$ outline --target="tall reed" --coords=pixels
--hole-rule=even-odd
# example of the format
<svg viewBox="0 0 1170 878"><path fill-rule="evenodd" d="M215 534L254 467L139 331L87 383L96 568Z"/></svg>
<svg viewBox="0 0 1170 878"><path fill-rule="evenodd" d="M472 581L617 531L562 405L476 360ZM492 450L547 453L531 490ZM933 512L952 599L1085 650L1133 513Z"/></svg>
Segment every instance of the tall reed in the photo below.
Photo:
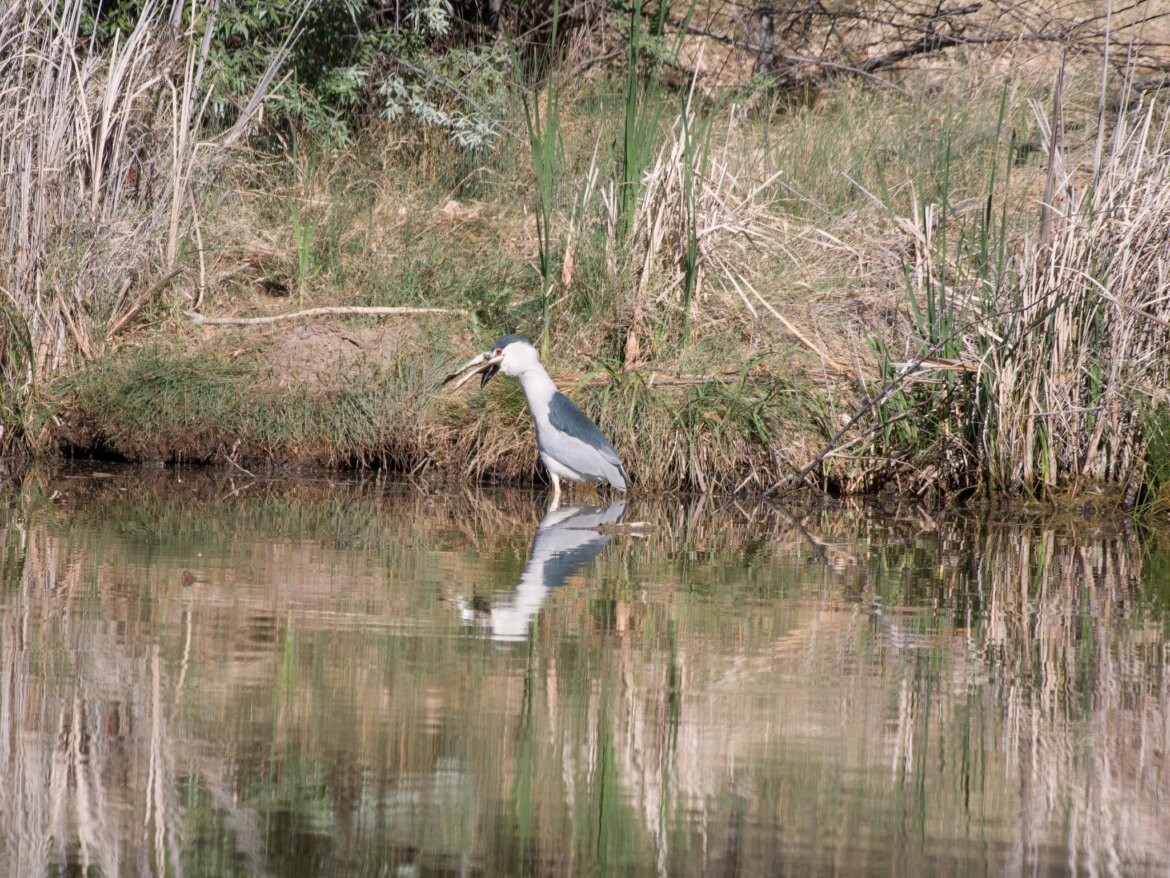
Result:
<svg viewBox="0 0 1170 878"><path fill-rule="evenodd" d="M627 336L626 363L636 362L635 350L653 346L634 340L643 323L653 325L661 338L672 332L686 344L694 319L722 320L743 308L755 319L760 308L779 318L779 314L756 287L768 281L768 254L780 251L784 219L775 212L769 195L772 180L755 180L752 169L731 154L743 136L743 114L731 107L704 113L692 87L643 172L632 230L627 243L630 279L630 311L634 314ZM716 120L726 125L715 134ZM721 142L721 149L712 149L712 140Z"/></svg>
<svg viewBox="0 0 1170 878"><path fill-rule="evenodd" d="M83 0L61 0L56 4L15 0L0 15L0 178L5 180L5 196L0 202L0 385L4 401L0 416L10 427L0 446L33 423L20 415L34 405L38 381L78 356L90 357L161 297L181 260L190 233L199 234L197 206L203 182L222 153L215 146L239 137L252 121L273 78L271 69L235 123L215 141L209 140L201 122L209 99L206 75L218 4L211 0L145 4L133 28L103 48L83 32L89 4Z"/></svg>
<svg viewBox="0 0 1170 878"><path fill-rule="evenodd" d="M559 123L559 102L555 80L551 76L545 87L544 105L542 110L539 95L525 95L523 103L537 193L536 223L538 247L538 261L541 278L541 348L547 351L551 325L551 310L556 273L554 263L556 258L553 241L554 229L554 214L558 196L561 165L561 149ZM554 14L554 39L557 18Z"/></svg>
<svg viewBox="0 0 1170 878"><path fill-rule="evenodd" d="M1117 117L1095 177L1066 164L1054 131L1045 129L1056 186L1047 233L1030 235L1021 249L1012 315L1003 328L1004 343L996 347L989 362L995 388L989 461L992 482L998 487L1046 492L1055 489L1075 490L1093 483L1119 487L1128 503L1137 499L1144 483L1151 449L1165 444L1157 440L1159 425L1165 423L1167 377L1170 372L1170 195L1166 170L1170 163L1169 118L1161 101L1153 99Z"/></svg>
<svg viewBox="0 0 1170 878"><path fill-rule="evenodd" d="M877 397L875 427L882 452L896 456L915 471L917 486L936 485L940 476L953 487L973 488L981 478L983 460L981 431L988 421L986 359L999 336L999 304L1012 279L1008 227L1011 161L1014 151L1014 135L1006 128L1007 92L1001 98L995 131L986 148L986 183L977 198L967 200L951 188L957 146L949 139L940 145L939 178L912 186L910 216L900 216L884 176L881 180L881 200L900 233L910 239L902 265L904 290L910 318L899 354L878 334L873 337L886 376L887 390Z"/></svg>
<svg viewBox="0 0 1170 878"><path fill-rule="evenodd" d="M912 239L911 255L904 261L913 339L902 362L878 339L887 367L887 387L876 406L882 450L913 466L919 486L980 487L989 491L1041 495L1103 487L1115 489L1125 505L1134 503L1166 467L1157 457L1165 447L1166 383L1170 370L1170 209L1168 121L1161 103L1154 99L1100 119L1098 154L1090 175L1072 161L1046 111L1033 107L1048 157L1048 184L1038 223L1013 239L1009 232L1008 175L1016 146L1001 124L986 190L976 209L953 207L946 172L936 196L917 201L912 217L893 219Z"/></svg>
<svg viewBox="0 0 1170 878"><path fill-rule="evenodd" d="M630 7L629 29L626 48L627 62L622 148L618 189L618 236L624 238L631 232L639 198L641 179L654 152L664 106L657 98L654 78L642 68L642 56L647 51L641 4L633 3ZM660 39L671 5L668 1L660 4L649 37Z"/></svg>

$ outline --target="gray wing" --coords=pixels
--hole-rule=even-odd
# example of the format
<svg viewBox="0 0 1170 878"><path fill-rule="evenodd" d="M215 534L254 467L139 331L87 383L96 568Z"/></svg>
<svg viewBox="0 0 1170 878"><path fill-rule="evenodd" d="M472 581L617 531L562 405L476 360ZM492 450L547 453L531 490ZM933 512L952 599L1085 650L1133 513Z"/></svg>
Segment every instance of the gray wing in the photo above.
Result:
<svg viewBox="0 0 1170 878"><path fill-rule="evenodd" d="M566 464L580 472L592 474L599 480L605 480L620 490L625 490L627 480L618 454L601 430L564 394L558 391L552 397L549 407L549 418L553 427L560 432L576 438L580 442L558 441L557 447L544 449ZM600 461L588 452L590 448L600 456Z"/></svg>

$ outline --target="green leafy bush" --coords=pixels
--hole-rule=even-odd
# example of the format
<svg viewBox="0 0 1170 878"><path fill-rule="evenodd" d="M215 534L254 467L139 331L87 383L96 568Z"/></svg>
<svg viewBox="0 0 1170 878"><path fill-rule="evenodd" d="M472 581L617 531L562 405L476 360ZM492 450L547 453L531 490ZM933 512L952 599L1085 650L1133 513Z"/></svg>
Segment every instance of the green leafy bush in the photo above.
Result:
<svg viewBox="0 0 1170 878"><path fill-rule="evenodd" d="M191 21L189 9L178 7L169 19L175 29L195 29L194 38L210 40L208 77L211 99L206 119L210 127L229 125L261 76L283 52L286 78L265 108L271 134L303 129L344 145L361 123L375 116L393 121L408 116L447 131L456 142L471 149L491 144L499 130L504 78L512 65L506 51L496 40L465 48L457 43L456 11L447 0L416 0L388 8L361 0L275 0L242 0L221 6L215 16ZM124 38L143 12L143 0L92 0L83 32L102 46Z"/></svg>

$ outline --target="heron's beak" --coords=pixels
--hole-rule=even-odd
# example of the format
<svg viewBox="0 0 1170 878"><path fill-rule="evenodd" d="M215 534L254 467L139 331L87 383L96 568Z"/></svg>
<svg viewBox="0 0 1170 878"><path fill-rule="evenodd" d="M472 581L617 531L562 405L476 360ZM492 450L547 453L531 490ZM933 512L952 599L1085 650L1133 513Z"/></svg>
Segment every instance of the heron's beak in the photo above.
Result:
<svg viewBox="0 0 1170 878"><path fill-rule="evenodd" d="M482 370L481 379L481 389L485 387L488 382L499 372L500 368L498 361L489 362L489 364L486 368Z"/></svg>
<svg viewBox="0 0 1170 878"><path fill-rule="evenodd" d="M451 389L456 390L476 375L482 373L481 382L481 389L499 370L499 364L502 360L503 356L495 357L490 351L477 354L461 367L444 378L441 385L445 385L451 382L455 382Z"/></svg>

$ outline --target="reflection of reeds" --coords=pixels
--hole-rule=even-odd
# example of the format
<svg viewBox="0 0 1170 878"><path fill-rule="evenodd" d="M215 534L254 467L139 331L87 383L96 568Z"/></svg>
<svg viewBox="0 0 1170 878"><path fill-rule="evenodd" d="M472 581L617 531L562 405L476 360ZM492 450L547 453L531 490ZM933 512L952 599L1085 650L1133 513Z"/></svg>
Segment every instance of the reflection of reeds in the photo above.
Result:
<svg viewBox="0 0 1170 878"><path fill-rule="evenodd" d="M1059 861L1081 870L1130 872L1164 862L1167 832L1157 817L1167 783L1165 645L1142 611L1143 545L1137 532L1073 523L1007 523L863 506L738 509L705 501L669 506L632 499L627 519L647 521L637 537L618 532L591 572L549 597L526 645L503 648L461 631L449 592L509 589L524 566L540 503L533 494L437 494L377 481L232 484L227 476L134 479L48 480L22 500L24 526L1 525L0 787L18 792L5 807L1 871L42 874L63 860L87 858L100 871L215 871L185 847L227 838L252 873L283 871L275 825L328 833L358 861L472 862L491 872L574 871L601 858L615 871L684 874L816 855L863 870L924 869L931 863L969 864L961 840L978 836L985 872L1049 862L1053 838L1068 844ZM55 507L26 499L55 491L64 495Z"/></svg>
<svg viewBox="0 0 1170 878"><path fill-rule="evenodd" d="M989 594L986 652L1006 673L1000 683L1005 710L1005 757L1021 779L1022 811L1033 821L1068 820L1070 859L1089 872L1117 872L1157 862L1165 855L1165 822L1155 818L1157 801L1170 778L1165 753L1168 716L1164 675L1165 647L1161 632L1127 623L1140 577L1140 544L1134 533L1072 540L1051 530L1039 529L1025 540L1007 531L991 532L983 567ZM1069 790L1068 778L1083 778L1082 788ZM1028 687L1014 681L1032 681Z"/></svg>
<svg viewBox="0 0 1170 878"><path fill-rule="evenodd" d="M940 536L964 546L954 566L935 567L933 590L953 597L943 612L866 610L866 603L839 602L839 588L827 588L783 633L727 655L684 656L678 663L687 668L681 731L665 720L666 662L646 663L644 642L620 640L623 697L597 711L617 717L616 739L627 741L626 787L651 831L659 828L665 792L713 828L729 820L729 796L746 787L754 800L771 780L766 769L742 769L770 758L798 766L811 757L828 763L805 771L813 775L838 770L826 750L862 777L870 797L909 795L932 836L963 838L971 810L950 813L954 788L975 796L965 807L982 813L988 832L1008 854L1013 868L1039 861L1068 818L1067 862L1090 871L1123 872L1161 862L1167 838L1157 798L1166 781L1164 649L1160 633L1126 623L1139 581L1140 546L1134 534L997 526L975 541L939 525ZM816 783L808 795L795 787L787 809L755 817L796 831L771 843L796 849L815 829ZM751 709L759 691L779 692L783 715ZM881 556L913 555L912 544L883 546ZM696 631L681 629L679 642L694 644ZM630 651L642 678L630 679ZM944 765L941 779L927 766ZM882 781L882 764L894 770Z"/></svg>
<svg viewBox="0 0 1170 878"><path fill-rule="evenodd" d="M69 605L85 600L84 566L59 541L38 528L0 528L0 547L18 563L5 565L2 587L9 607L0 623L3 639L0 669L0 738L7 744L0 753L0 785L10 792L3 807L8 832L5 841L7 874L49 874L51 863L78 862L86 872L114 875L123 873L122 842L128 832L136 832L133 814L114 806L121 803L120 782L136 776L144 763L121 747L126 742L108 734L135 714L134 704L121 700L127 673L108 648L110 634L82 626ZM60 680L56 687L46 676L55 667Z"/></svg>

